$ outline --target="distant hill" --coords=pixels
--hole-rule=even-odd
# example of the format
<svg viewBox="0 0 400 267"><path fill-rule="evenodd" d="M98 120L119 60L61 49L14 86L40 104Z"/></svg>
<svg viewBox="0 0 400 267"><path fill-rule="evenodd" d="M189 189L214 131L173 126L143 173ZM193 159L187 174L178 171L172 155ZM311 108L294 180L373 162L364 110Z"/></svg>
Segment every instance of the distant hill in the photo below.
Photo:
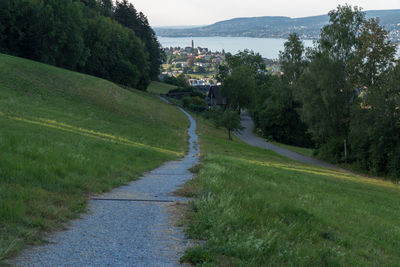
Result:
<svg viewBox="0 0 400 267"><path fill-rule="evenodd" d="M320 29L329 22L329 15L316 16L301 18L294 18L279 16L251 17L247 18L235 18L230 20L222 21L216 23L208 26L188 28L187 29L155 28L157 35L165 37L199 37L218 36L241 37L276 38L287 38L290 33L296 32L304 39L315 39L319 37ZM373 10L371 11L366 11L367 18L376 17L380 18L380 22L390 33L390 38L396 41L400 41L400 10Z"/></svg>

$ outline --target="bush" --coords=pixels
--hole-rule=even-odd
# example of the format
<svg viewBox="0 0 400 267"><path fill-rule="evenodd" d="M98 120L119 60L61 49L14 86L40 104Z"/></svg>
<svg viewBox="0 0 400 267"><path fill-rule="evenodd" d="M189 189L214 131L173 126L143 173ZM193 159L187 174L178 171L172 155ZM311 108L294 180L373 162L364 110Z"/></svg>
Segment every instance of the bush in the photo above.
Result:
<svg viewBox="0 0 400 267"><path fill-rule="evenodd" d="M189 109L197 113L197 112L201 112L205 110L206 110L206 105L205 100L197 96L194 97L185 97L182 99L183 105L184 107Z"/></svg>
<svg viewBox="0 0 400 267"><path fill-rule="evenodd" d="M215 127L218 128L221 126L221 118L223 114L223 110L219 107L218 106L214 106L204 112L203 113L203 117L208 120L212 121Z"/></svg>
<svg viewBox="0 0 400 267"><path fill-rule="evenodd" d="M333 138L328 139L328 141L320 146L317 151L317 156L323 160L335 163L345 162L344 149L344 139L340 138L335 138L331 137Z"/></svg>
<svg viewBox="0 0 400 267"><path fill-rule="evenodd" d="M201 92L197 89L193 87L189 86L185 87L179 87L175 89L170 90L168 93L181 92L189 92L191 97L195 97L204 98L207 96L205 94Z"/></svg>

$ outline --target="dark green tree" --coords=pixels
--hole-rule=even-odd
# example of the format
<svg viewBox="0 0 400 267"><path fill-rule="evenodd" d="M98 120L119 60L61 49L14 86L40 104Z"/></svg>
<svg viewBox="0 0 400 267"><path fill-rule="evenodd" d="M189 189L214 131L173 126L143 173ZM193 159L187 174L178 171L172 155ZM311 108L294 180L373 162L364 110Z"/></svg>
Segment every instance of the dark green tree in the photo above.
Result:
<svg viewBox="0 0 400 267"><path fill-rule="evenodd" d="M150 72L149 74L151 79L156 79L160 72L160 67L165 57L165 55L162 49L160 44L157 39L155 33L149 24L146 16L142 12L138 12L133 5L126 0L120 1L122 2L117 1L115 9L114 16L115 20L124 26L134 31L134 32L143 42L149 54L150 68Z"/></svg>
<svg viewBox="0 0 400 267"><path fill-rule="evenodd" d="M256 86L256 81L254 71L247 65L242 64L235 67L230 74L226 76L222 88L222 94L227 97L229 108L236 110L239 114L242 108L250 108L254 98L254 93Z"/></svg>
<svg viewBox="0 0 400 267"><path fill-rule="evenodd" d="M379 20L374 18L365 21L361 29L361 33L359 37L359 44L355 58L352 62L352 69L354 69L355 84L359 87L364 87L368 88L375 85L379 82L379 78L385 76L381 74L393 67L396 53L396 45L388 40L388 32L383 27L379 25Z"/></svg>
<svg viewBox="0 0 400 267"><path fill-rule="evenodd" d="M330 23L321 30L321 37L316 48L309 52L308 57L310 62L306 70L299 83L300 90L298 95L301 102L301 107L300 112L302 120L309 126L309 130L320 148L319 151L321 157L334 161L340 161L344 159L344 140L348 140L351 108L357 96L357 89L354 83L355 79L354 63L357 58L357 50L360 44L359 38L365 21L365 16L358 7L345 6L338 6L337 9L330 12Z"/></svg>
<svg viewBox="0 0 400 267"><path fill-rule="evenodd" d="M303 73L306 66L306 61L304 57L305 55L305 50L304 45L297 34L294 33L289 35L288 41L284 43L284 51L281 51L279 55L279 59L283 73L283 77L285 78L287 82L297 88L298 80Z"/></svg>
<svg viewBox="0 0 400 267"><path fill-rule="evenodd" d="M354 106L352 116L350 136L352 152L352 158L358 167L370 171L373 175L384 174L388 174L396 181L400 181L400 65L397 65L393 70L384 74L385 77L380 77L381 81L359 99L358 105Z"/></svg>
<svg viewBox="0 0 400 267"><path fill-rule="evenodd" d="M240 121L240 117L237 113L237 112L231 109L226 109L222 116L220 120L219 125L227 129L228 133L228 136L229 140L233 140L232 139L231 133L235 131L240 131L244 128L241 125Z"/></svg>

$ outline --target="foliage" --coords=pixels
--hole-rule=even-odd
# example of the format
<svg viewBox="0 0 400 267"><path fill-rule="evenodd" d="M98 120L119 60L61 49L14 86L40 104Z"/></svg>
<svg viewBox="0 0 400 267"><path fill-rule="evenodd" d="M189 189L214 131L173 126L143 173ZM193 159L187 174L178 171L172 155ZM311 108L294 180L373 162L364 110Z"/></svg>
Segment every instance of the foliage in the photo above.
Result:
<svg viewBox="0 0 400 267"><path fill-rule="evenodd" d="M226 76L222 87L221 92L227 99L229 107L239 112L243 108L250 107L253 100L256 83L255 75L253 71L249 66L243 64L237 66L233 68L232 73Z"/></svg>
<svg viewBox="0 0 400 267"><path fill-rule="evenodd" d="M369 171L374 174L389 174L394 181L400 181L400 86L400 66L398 65L393 70L380 79L385 81L385 82L370 88L369 92L363 97L353 109L352 116L350 137L352 152L352 157L358 167Z"/></svg>
<svg viewBox="0 0 400 267"><path fill-rule="evenodd" d="M307 132L309 128L301 121L297 110L300 106L299 102L295 100L295 95L298 94L298 80L303 73L306 63L304 59L304 45L296 34L291 34L285 45L285 50L280 53L280 62L284 74L280 78L269 75L264 75L262 79L258 78L259 85L256 91L254 104L251 111L256 126L261 132L263 136L283 143L288 144L306 147L311 147L313 143L310 136Z"/></svg>
<svg viewBox="0 0 400 267"><path fill-rule="evenodd" d="M153 30L150 26L146 16L142 12L138 12L133 5L126 0L124 0L121 2L117 1L113 17L118 22L122 25L130 29L141 39L144 44L149 55L150 67L149 74L151 79L156 79L160 72L160 67L163 61L165 56L162 51L160 43L159 43Z"/></svg>
<svg viewBox="0 0 400 267"><path fill-rule="evenodd" d="M224 111L223 110L223 109L215 105L213 107L212 105L209 109L202 113L204 119L205 118L206 120L210 120L213 124L215 128L219 128L221 125L221 119Z"/></svg>
<svg viewBox="0 0 400 267"><path fill-rule="evenodd" d="M222 115L221 119L220 117L219 125L227 129L228 133L229 140L232 140L231 133L236 131L240 131L244 128L241 125L240 121L240 117L237 112L231 109L226 109Z"/></svg>
<svg viewBox="0 0 400 267"><path fill-rule="evenodd" d="M0 2L0 51L6 53L43 62L49 64L94 75L119 83L140 89L145 90L150 82L150 78L154 78L158 75L162 57L159 45L152 30L148 24L146 17L142 13L136 14L134 18L138 23L134 25L123 24L122 16L120 10L127 5L125 1L114 7L112 0L104 0L100 1L90 0L75 1L71 0L5 0ZM129 5L130 10L134 10L133 6Z"/></svg>
<svg viewBox="0 0 400 267"><path fill-rule="evenodd" d="M389 157L397 148L397 136L393 139L384 137L391 134L394 128L393 121L397 120L390 116L383 115L391 105L389 100L397 97L388 82L390 75L388 75L395 64L395 45L388 41L388 33L378 23L376 19L367 20L359 8L346 5L330 12L330 24L324 27L321 32L321 36L317 46L309 51L307 55L308 64L299 81L299 89L296 95L301 104L299 110L302 120L307 124L315 142L319 148L318 152L320 157L334 162L354 161L360 166L375 173L391 173L389 166L394 166ZM346 158L345 151L349 152L350 156ZM366 129L370 129L367 134L363 133ZM348 142L349 146L345 147L344 143Z"/></svg>
<svg viewBox="0 0 400 267"><path fill-rule="evenodd" d="M220 65L218 70L217 79L220 82L224 82L232 72L236 68L240 67L247 66L249 70L253 73L254 77L259 71L265 71L265 63L263 59L259 53L255 53L246 49L243 51L239 51L237 54L233 55L231 53L227 53L225 56L226 65Z"/></svg>
<svg viewBox="0 0 400 267"><path fill-rule="evenodd" d="M178 86L176 87L181 87L186 88L184 87L189 87L189 83L185 77L184 74L180 74L176 77L172 76L165 77L163 81L168 84Z"/></svg>
<svg viewBox="0 0 400 267"><path fill-rule="evenodd" d="M205 110L207 106L205 101L204 98L197 96L193 96L195 97L185 97L182 99L183 105L184 107L189 109L192 111L197 112L195 113L201 112Z"/></svg>
<svg viewBox="0 0 400 267"><path fill-rule="evenodd" d="M252 112L253 117L257 128L261 130L262 135L282 143L306 147L311 147L313 144L310 136L307 132L308 128L300 119L300 117L296 110L298 104L294 101L293 92L292 93L293 87L288 84L283 78L269 77L270 81L258 90L256 97L256 104Z"/></svg>
<svg viewBox="0 0 400 267"><path fill-rule="evenodd" d="M182 92L186 92L190 93L190 96L193 97L198 97L203 99L205 98L205 94L200 91L194 87L188 86L186 87L180 87L173 89L172 89L167 93Z"/></svg>
<svg viewBox="0 0 400 267"><path fill-rule="evenodd" d="M360 8L346 5L329 12L330 23L323 28L315 47L305 51L304 46L297 34L291 34L280 57L283 74L280 78L267 75L256 75L256 84L253 102L250 109L255 124L263 136L288 144L311 147L316 146L317 157L336 163L346 162L374 174L388 175L395 180L400 178L398 153L400 144L399 137L399 102L398 90L399 62L395 62L396 46L388 40L388 32L379 25L379 21L374 18L367 20ZM220 73L220 77L227 79L233 74L228 65ZM233 62L241 62L238 56Z"/></svg>
<svg viewBox="0 0 400 267"><path fill-rule="evenodd" d="M109 18L98 16L89 21L88 26L88 31L86 35L86 43L87 47L92 47L91 52L86 65L83 71L89 74L108 79L118 83L144 90L147 86L149 82L149 71L147 55L144 49L143 43L135 36L133 32L114 22ZM117 43L115 40L119 40Z"/></svg>
<svg viewBox="0 0 400 267"><path fill-rule="evenodd" d="M284 76L285 79L290 85L297 86L298 80L303 73L306 65L304 54L305 50L304 45L297 34L293 32L289 37L287 41L284 45L284 51L280 51L279 59Z"/></svg>

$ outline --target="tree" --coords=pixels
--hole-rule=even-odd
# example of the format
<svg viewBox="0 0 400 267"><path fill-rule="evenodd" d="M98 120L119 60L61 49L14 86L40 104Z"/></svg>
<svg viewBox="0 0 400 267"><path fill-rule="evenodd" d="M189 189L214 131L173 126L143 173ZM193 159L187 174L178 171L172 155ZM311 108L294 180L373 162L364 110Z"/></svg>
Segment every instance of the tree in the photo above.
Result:
<svg viewBox="0 0 400 267"><path fill-rule="evenodd" d="M383 73L390 69L394 65L396 50L396 45L392 43L388 40L388 32L383 27L379 25L379 20L374 18L369 19L371 20L365 21L361 29L361 33L359 37L359 46L356 52L355 58L352 63L355 74L355 82L359 88L364 87L369 87L373 86L379 81L379 77L384 77Z"/></svg>
<svg viewBox="0 0 400 267"><path fill-rule="evenodd" d="M146 49L149 54L150 68L149 74L151 79L156 79L160 72L160 67L166 55L161 48L161 46L157 39L154 31L150 26L146 16L142 12L138 12L133 5L126 0L124 0L121 2L117 1L115 9L114 16L115 20L124 26L134 31L135 35L141 39L145 45Z"/></svg>
<svg viewBox="0 0 400 267"><path fill-rule="evenodd" d="M252 106L251 113L255 122L256 127L261 130L262 134L266 137L272 138L277 141L289 144L301 146L312 146L312 141L310 136L307 132L307 127L300 119L297 109L301 106L299 102L294 99L297 92L297 83L304 71L306 64L304 57L304 46L297 34L291 34L284 46L284 51L280 52L280 63L285 75L278 78L269 75L259 76L257 89L255 93L255 101Z"/></svg>
<svg viewBox="0 0 400 267"><path fill-rule="evenodd" d="M297 86L298 80L303 73L305 68L306 63L304 58L304 54L305 50L304 45L297 34L295 33L289 35L288 41L284 43L284 51L281 51L279 55L279 59L284 76L288 83L292 85Z"/></svg>
<svg viewBox="0 0 400 267"><path fill-rule="evenodd" d="M248 66L243 64L235 67L232 71L232 73L226 77L224 83L222 87L222 93L228 100L228 104L230 108L236 110L240 115L240 110L243 108L249 107L253 100L256 83L255 76L253 70Z"/></svg>
<svg viewBox="0 0 400 267"><path fill-rule="evenodd" d="M292 96L292 88L285 80L279 77L270 77L270 80L263 87L258 90L256 97L256 104L252 112L256 127L261 130L263 136L267 137L286 144L308 147L312 146L311 136L307 132L307 127L300 119L300 117L295 108L295 103Z"/></svg>
<svg viewBox="0 0 400 267"><path fill-rule="evenodd" d="M389 174L392 178L398 182L400 178L400 65L398 65L385 73L380 78L380 82L376 84L369 90L359 98L358 105L353 106L352 119L350 127L350 135L352 154L352 158L358 167L362 168L369 171L375 175L382 174Z"/></svg>
<svg viewBox="0 0 400 267"><path fill-rule="evenodd" d="M245 65L250 68L253 72L255 74L259 71L264 71L266 67L265 68L265 63L262 57L259 53L254 53L254 51L252 51L245 49L244 51L240 51L236 54L235 55L229 54L231 53L226 54L226 59L227 65L229 68L231 70L242 65Z"/></svg>
<svg viewBox="0 0 400 267"><path fill-rule="evenodd" d="M8 0L1 1L0 12L0 30L2 33L0 39L0 50L15 55L74 70L86 63L89 52L84 43L83 33L86 26L82 11L81 4L70 0L28 1L16 0L14 1Z"/></svg>
<svg viewBox="0 0 400 267"><path fill-rule="evenodd" d="M243 128L240 123L240 116L235 111L231 109L227 109L223 114L219 124L228 130L228 134L229 140L232 140L231 133L231 132L236 131L241 131Z"/></svg>
<svg viewBox="0 0 400 267"><path fill-rule="evenodd" d="M183 87L189 87L190 85L184 74L180 73L182 74L180 74L176 77L177 81L177 86L185 88Z"/></svg>
<svg viewBox="0 0 400 267"><path fill-rule="evenodd" d="M300 113L303 121L308 125L314 139L319 147L320 156L327 160L340 161L344 159L344 154L343 141L348 139L351 108L357 97L357 87L354 83L355 79L354 62L357 57L356 53L360 43L359 37L365 20L365 16L358 7L345 6L338 6L337 9L330 12L330 24L324 26L321 32L321 37L316 47L308 53L308 59L310 62L299 82L299 99L301 103Z"/></svg>
<svg viewBox="0 0 400 267"><path fill-rule="evenodd" d="M194 64L194 60L192 56L189 56L187 61L187 65L189 68L193 68Z"/></svg>
<svg viewBox="0 0 400 267"><path fill-rule="evenodd" d="M355 136L363 139L361 131L355 129L363 129L360 125L364 125L364 129L369 129L365 118L379 118L373 116L382 116L381 122L387 122L384 115L384 106L390 103L390 97L383 97L388 89L386 82L388 75L394 64L395 46L387 38L387 33L378 23L375 19L365 20L365 15L359 8L346 5L330 12L330 23L322 29L321 36L317 46L307 53L309 62L299 82L299 98L301 102L300 114L303 121L309 126L309 130L312 134L319 147L318 152L322 158L336 162L347 160L345 151L352 153L348 148L366 152L367 151L360 148L360 143ZM362 158L362 153L357 152L357 158ZM377 111L380 105L382 113ZM379 139L377 132L373 136ZM381 144L388 144L391 142L385 141ZM349 144L350 140L350 145L345 148L344 144ZM381 155L388 155L382 151ZM350 159L358 160L350 156Z"/></svg>
<svg viewBox="0 0 400 267"><path fill-rule="evenodd" d="M110 0L98 0L99 5L100 9L100 11L103 16L112 17L113 13L114 5L113 7L113 2Z"/></svg>

